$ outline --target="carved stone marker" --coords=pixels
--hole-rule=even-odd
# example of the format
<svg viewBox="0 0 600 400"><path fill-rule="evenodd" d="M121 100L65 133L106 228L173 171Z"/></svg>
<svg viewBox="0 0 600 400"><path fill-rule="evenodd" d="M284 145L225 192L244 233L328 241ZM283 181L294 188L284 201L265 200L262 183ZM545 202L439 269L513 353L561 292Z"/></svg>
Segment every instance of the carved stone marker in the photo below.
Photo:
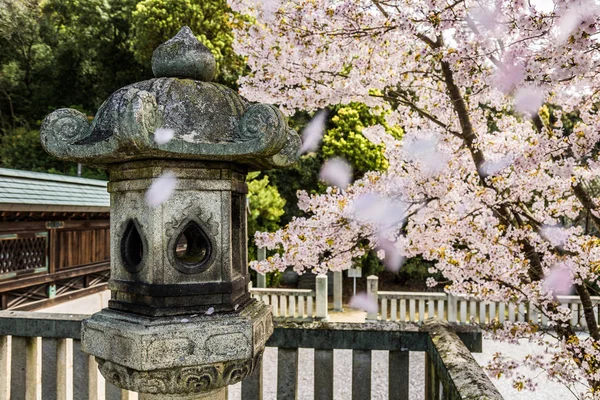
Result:
<svg viewBox="0 0 600 400"><path fill-rule="evenodd" d="M273 330L271 312L264 304L251 299L248 290L246 222L246 171L288 166L296 160L300 139L288 126L280 110L270 105L250 104L229 88L209 81L215 77L216 63L209 50L196 39L189 28L184 27L177 35L157 48L152 58L152 68L156 78L136 83L116 91L103 104L90 125L85 115L73 109L58 109L44 120L41 131L42 144L49 153L60 158L108 168L110 177L108 189L111 194L111 300L108 307L84 322L82 332L84 351L95 356L105 378L120 388L151 394L144 398L224 398L227 386L242 381L260 362L265 343ZM168 200L154 208L145 203L145 195L153 180L166 173L176 176L176 189ZM166 143L153 140L158 128L173 130L173 138Z"/></svg>

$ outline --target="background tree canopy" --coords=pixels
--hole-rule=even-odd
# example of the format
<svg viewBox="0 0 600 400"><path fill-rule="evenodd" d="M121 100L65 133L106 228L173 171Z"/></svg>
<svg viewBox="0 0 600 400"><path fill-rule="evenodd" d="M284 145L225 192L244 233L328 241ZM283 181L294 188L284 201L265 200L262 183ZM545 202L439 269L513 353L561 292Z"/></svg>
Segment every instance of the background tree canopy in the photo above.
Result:
<svg viewBox="0 0 600 400"><path fill-rule="evenodd" d="M74 175L77 171L77 164L57 160L45 153L39 141L39 127L44 117L53 110L64 107L75 108L87 114L91 120L101 104L114 91L131 83L152 78L151 61L153 49L173 36L186 24L214 54L219 68L218 81L234 89L238 78L247 71L245 60L234 53L232 28L241 23L240 16L232 13L225 0L0 0L0 83L0 163L1 167ZM333 157L344 157L352 166L355 178L361 177L366 171L386 169L388 164L383 154L383 146L372 145L361 133L364 128L383 123L391 134L398 138L403 134L400 128L386 126L384 115L374 115L365 105L354 103L349 105L333 107L330 111L326 133L320 151L303 156L296 168L251 175L249 182L249 256L254 260L253 234L257 231L273 231L286 224L295 216L302 215L297 206L296 191L306 190L312 193L322 193L327 187L319 181L318 174L324 160ZM290 125L300 132L311 116L305 113L299 113L290 120ZM83 177L106 179L106 173L100 169L83 168ZM366 257L362 264L372 272L379 265L373 257Z"/></svg>

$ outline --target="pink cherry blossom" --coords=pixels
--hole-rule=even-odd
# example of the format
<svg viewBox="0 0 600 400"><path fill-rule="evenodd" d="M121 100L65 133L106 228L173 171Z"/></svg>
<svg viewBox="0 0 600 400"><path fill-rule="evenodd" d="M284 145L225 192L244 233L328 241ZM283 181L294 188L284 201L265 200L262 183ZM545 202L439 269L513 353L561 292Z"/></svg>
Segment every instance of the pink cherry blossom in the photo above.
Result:
<svg viewBox="0 0 600 400"><path fill-rule="evenodd" d="M299 191L298 206L305 214L276 232L258 232L254 241L274 251L273 257L250 265L261 273L291 268L298 272L350 269L367 251L375 250L383 262L418 256L435 264L431 271L439 274L446 290L485 301L508 301L533 307L555 327L568 327L572 312L555 298L572 284L581 302L593 294L588 283L599 281L600 241L593 233L600 231L600 200L598 194L600 123L597 107L600 102L600 54L597 36L600 19L595 0L507 0L455 1L423 0L405 1L269 0L270 15L265 15L262 0L228 0L234 11L251 16L246 24L234 27L236 51L247 59L251 73L240 79L240 93L250 100L277 104L287 115L355 102L364 103L373 113L384 112L386 125L403 127L403 138L392 137L381 124L366 128L361 132L372 142L382 147L390 167L385 171L369 172L343 189L330 187L320 195ZM600 394L600 349L598 324L591 320L584 325L590 336L577 338L570 329L555 329L556 340L542 336L535 321L507 322L488 331L496 338L517 344L523 338L547 347L548 353L514 361L498 355L488 368L493 374L510 377L519 387L533 388L535 383L514 372L514 362L542 371L552 379L572 387L577 382ZM303 152L318 149L326 119L319 113L304 133Z"/></svg>

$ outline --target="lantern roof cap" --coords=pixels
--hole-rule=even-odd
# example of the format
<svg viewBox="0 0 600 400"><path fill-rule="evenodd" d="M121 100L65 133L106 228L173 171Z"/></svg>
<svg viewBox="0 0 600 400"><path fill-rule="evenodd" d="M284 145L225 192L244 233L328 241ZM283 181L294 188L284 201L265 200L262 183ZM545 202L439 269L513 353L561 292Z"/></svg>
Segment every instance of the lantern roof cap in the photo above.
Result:
<svg viewBox="0 0 600 400"><path fill-rule="evenodd" d="M281 111L273 105L249 103L236 92L223 85L211 82L216 72L216 62L209 49L199 42L188 27L183 27L173 38L160 45L153 54L152 67L155 78L129 85L114 92L101 106L91 124L86 115L74 109L59 109L46 117L41 128L42 145L51 154L59 158L92 165L105 165L152 158L230 162L245 165L254 170L259 170L290 166L297 160L301 141L297 133L289 128Z"/></svg>

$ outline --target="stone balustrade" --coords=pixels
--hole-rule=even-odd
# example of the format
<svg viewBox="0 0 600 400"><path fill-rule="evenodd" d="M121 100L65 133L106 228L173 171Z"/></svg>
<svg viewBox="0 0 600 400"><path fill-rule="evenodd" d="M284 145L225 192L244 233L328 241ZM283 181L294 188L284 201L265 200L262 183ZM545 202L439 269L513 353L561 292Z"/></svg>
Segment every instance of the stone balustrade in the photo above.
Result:
<svg viewBox="0 0 600 400"><path fill-rule="evenodd" d="M334 399L334 350L352 350L352 364L335 367L344 369L351 376L352 400L369 399L375 389L372 379L372 351L388 351L387 391L389 400L407 399L409 395L409 383L414 374L425 374L425 400L481 398L496 400L503 399L492 383L469 353L482 351L482 336L478 327L455 325L431 320L423 324L386 321L363 323L293 322L285 321L275 322L275 330L265 346L277 349L277 370L275 383L278 400L296 399L299 388L299 349L314 349L314 365L301 368L314 368L313 394L315 400ZM2 311L0 315L0 400L19 399L40 399L42 391L45 397L61 400L135 400L138 394L116 388L99 374L94 358L81 351L81 324L89 315L54 314ZM241 384L241 398L245 400L262 400L264 391L263 362ZM409 352L425 352L425 370L409 364Z"/></svg>

